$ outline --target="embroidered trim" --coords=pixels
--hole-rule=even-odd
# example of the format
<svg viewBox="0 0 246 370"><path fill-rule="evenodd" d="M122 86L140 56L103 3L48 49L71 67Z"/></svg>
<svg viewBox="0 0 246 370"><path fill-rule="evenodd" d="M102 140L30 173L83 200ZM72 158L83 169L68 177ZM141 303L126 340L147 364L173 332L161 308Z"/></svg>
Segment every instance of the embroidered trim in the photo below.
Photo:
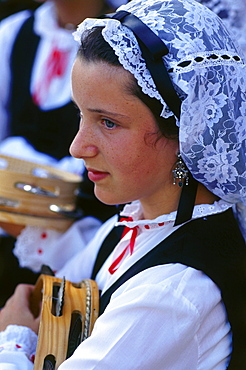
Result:
<svg viewBox="0 0 246 370"><path fill-rule="evenodd" d="M173 62L169 63L174 67L168 69L168 73L190 71L195 67L208 67L217 65L221 65L221 61L223 61L223 64L244 64L240 56L239 55L231 54L227 51L221 51L216 53L212 53L214 54L208 53L201 53L196 56L192 56L190 59L184 59L180 62L178 64Z"/></svg>
<svg viewBox="0 0 246 370"><path fill-rule="evenodd" d="M166 225L175 221L176 215L176 211L169 214L162 215L153 220L139 219L142 215L141 204L138 200L130 204L126 205L121 213L122 216L132 216L132 221L123 220L116 223L116 226L124 225L130 228L137 226L142 230L143 229L149 230L160 227L164 227ZM194 208L192 218L194 219L211 215L219 213L227 210L232 207L232 204L227 202L223 200L220 200L213 203L215 204L206 204L196 205Z"/></svg>
<svg viewBox="0 0 246 370"><path fill-rule="evenodd" d="M6 330L0 333L0 352L4 350L17 351L24 352L30 359L36 351L37 339L37 335L30 329L26 327L15 325L9 325Z"/></svg>

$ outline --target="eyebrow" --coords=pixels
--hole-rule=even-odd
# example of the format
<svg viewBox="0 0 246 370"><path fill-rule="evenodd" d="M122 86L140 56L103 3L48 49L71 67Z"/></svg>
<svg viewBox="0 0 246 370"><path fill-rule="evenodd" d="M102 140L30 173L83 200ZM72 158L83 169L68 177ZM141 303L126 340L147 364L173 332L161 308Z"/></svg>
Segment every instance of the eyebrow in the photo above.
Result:
<svg viewBox="0 0 246 370"><path fill-rule="evenodd" d="M88 108L88 112L89 111L93 113L97 113L101 114L108 115L118 118L129 118L129 116L118 113L114 113L106 110L98 109ZM75 106L79 109L78 105L77 104L73 98L72 96L71 99Z"/></svg>
<svg viewBox="0 0 246 370"><path fill-rule="evenodd" d="M93 113L97 113L101 114L108 115L115 117L122 118L129 118L129 116L118 113L111 112L106 110L98 109L88 108L88 112L89 111Z"/></svg>

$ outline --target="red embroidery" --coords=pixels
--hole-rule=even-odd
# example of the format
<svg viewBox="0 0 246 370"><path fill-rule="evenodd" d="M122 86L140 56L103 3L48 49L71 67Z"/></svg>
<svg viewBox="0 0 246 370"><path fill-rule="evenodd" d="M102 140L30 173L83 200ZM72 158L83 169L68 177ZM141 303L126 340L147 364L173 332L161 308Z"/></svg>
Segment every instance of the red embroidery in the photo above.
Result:
<svg viewBox="0 0 246 370"><path fill-rule="evenodd" d="M126 226L124 229L122 236L122 238L130 231L132 231L132 235L131 236L129 245L127 245L120 255L116 258L110 266L108 270L111 273L109 274L114 274L117 270L120 263L123 259L127 252L128 250L130 253L130 255L132 255L134 250L135 241L137 236L138 230L138 226L137 226L130 228ZM134 220L130 217L128 218L121 218L120 221L130 221ZM145 229L150 229L150 226L148 225L144 225ZM158 226L163 226L164 224L164 222L160 223L158 223Z"/></svg>
<svg viewBox="0 0 246 370"><path fill-rule="evenodd" d="M17 344L16 345L15 344L16 348L21 348L23 347Z"/></svg>
<svg viewBox="0 0 246 370"><path fill-rule="evenodd" d="M31 355L33 356L30 356L30 360L33 364L35 360L35 355Z"/></svg>
<svg viewBox="0 0 246 370"><path fill-rule="evenodd" d="M51 52L46 62L45 71L45 75L36 87L34 92L33 95L33 100L35 104L40 105L43 97L47 96L48 91L51 83L54 78L58 78L65 74L68 64L68 53L69 52L60 50L55 46L51 51Z"/></svg>
<svg viewBox="0 0 246 370"><path fill-rule="evenodd" d="M38 249L37 253L38 251L38 254L42 254L43 252L43 250L42 249Z"/></svg>
<svg viewBox="0 0 246 370"><path fill-rule="evenodd" d="M48 233L44 232L41 234L41 238L43 239L47 238L47 234Z"/></svg>

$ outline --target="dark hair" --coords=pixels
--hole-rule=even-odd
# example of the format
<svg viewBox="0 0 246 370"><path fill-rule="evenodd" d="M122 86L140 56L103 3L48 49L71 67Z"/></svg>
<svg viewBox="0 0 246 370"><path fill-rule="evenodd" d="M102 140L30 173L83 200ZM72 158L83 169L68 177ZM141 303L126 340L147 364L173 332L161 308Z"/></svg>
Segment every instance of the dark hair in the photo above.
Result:
<svg viewBox="0 0 246 370"><path fill-rule="evenodd" d="M122 67L114 51L110 45L105 41L102 35L102 31L103 27L96 27L84 34L81 41L81 45L78 51L78 56L84 59L89 62L98 61L103 61L113 66L118 66ZM167 138L172 139L178 139L178 129L175 118L172 116L166 119L160 116L162 108L161 103L157 99L149 97L148 95L143 93L134 76L132 77L132 83L129 87L129 93L139 98L150 109L154 116L158 125L161 134Z"/></svg>

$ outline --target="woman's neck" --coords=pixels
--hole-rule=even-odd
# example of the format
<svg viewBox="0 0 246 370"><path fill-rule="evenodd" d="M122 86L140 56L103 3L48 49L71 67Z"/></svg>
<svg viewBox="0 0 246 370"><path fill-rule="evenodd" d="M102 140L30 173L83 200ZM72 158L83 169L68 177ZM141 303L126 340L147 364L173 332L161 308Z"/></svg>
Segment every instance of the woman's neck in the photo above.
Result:
<svg viewBox="0 0 246 370"><path fill-rule="evenodd" d="M195 203L196 205L203 204L213 204L214 202L219 200L219 198L211 192L203 185L200 183L198 183L197 193Z"/></svg>
<svg viewBox="0 0 246 370"><path fill-rule="evenodd" d="M75 29L79 23L81 23L85 18L92 17L96 17L105 12L110 10L105 4L104 0L53 0L55 7L57 16L57 20L60 27L64 28Z"/></svg>
<svg viewBox="0 0 246 370"><path fill-rule="evenodd" d="M160 192L156 193L152 196L145 199L140 200L143 212L144 219L154 219L161 215L170 213L177 210L178 205L180 197L181 189L179 186L174 186L170 181L170 184L166 186L163 186L163 188Z"/></svg>
<svg viewBox="0 0 246 370"><path fill-rule="evenodd" d="M154 219L164 214L168 214L172 212L177 210L182 189L176 185L169 188L170 189L165 191L165 194L159 195L158 200L157 198L150 200L149 198L147 203L145 200L141 200L142 207L143 211L144 219ZM220 199L209 191L205 186L198 182L197 194L196 195L195 205L204 204L211 204Z"/></svg>

